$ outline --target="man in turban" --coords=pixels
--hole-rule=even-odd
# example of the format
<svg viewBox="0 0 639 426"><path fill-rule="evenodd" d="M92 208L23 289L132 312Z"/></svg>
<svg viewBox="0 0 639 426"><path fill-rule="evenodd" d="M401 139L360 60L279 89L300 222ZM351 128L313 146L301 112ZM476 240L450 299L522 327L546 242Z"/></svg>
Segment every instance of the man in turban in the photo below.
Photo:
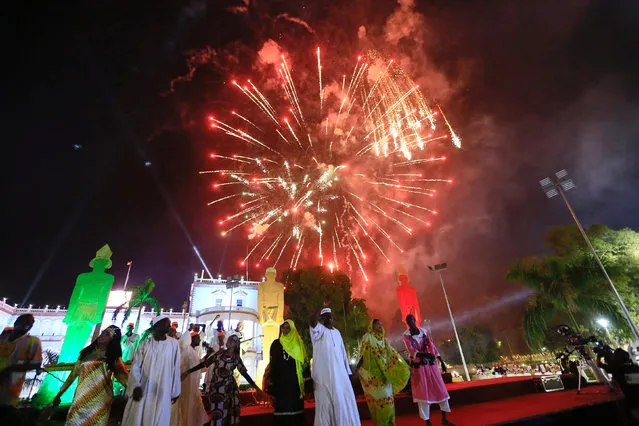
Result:
<svg viewBox="0 0 639 426"><path fill-rule="evenodd" d="M172 338L166 338L172 323L169 318L162 314L153 319L152 336L140 343L134 355L127 388L127 394L130 398L126 406L122 422L122 426L169 426L171 417L171 406L177 399L181 392L180 368L181 356L178 341Z"/></svg>

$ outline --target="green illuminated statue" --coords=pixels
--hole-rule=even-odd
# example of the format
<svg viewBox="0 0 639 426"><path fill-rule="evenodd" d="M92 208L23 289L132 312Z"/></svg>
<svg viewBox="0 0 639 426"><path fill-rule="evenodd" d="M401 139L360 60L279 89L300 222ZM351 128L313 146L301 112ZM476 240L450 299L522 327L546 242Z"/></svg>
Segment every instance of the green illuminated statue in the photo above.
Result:
<svg viewBox="0 0 639 426"><path fill-rule="evenodd" d="M96 257L88 264L93 270L89 272L83 273L78 276L68 306L68 310L64 319L67 329L59 357L58 363L75 363L81 350L87 345L94 329L97 324L101 324L110 291L115 277L104 270L111 268L112 264L111 260L112 252L109 246L106 244L96 252ZM57 393L62 383L51 376L47 374L38 393L38 402L48 403ZM72 389L64 394L62 402L70 402L75 391ZM58 371L57 377L64 381L70 372L64 372Z"/></svg>

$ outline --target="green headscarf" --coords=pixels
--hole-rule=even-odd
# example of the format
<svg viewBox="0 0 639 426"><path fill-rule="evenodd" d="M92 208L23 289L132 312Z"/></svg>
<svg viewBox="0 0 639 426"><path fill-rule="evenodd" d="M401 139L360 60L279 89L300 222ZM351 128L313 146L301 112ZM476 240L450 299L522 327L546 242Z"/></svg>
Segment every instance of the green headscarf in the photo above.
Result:
<svg viewBox="0 0 639 426"><path fill-rule="evenodd" d="M296 370L298 381L300 388L300 396L303 397L304 391L304 379L303 374L304 368L307 362L307 356L305 347L301 337L298 332L293 321L289 319L284 321L290 325L290 332L286 335L282 334L279 338L283 348L296 362Z"/></svg>
<svg viewBox="0 0 639 426"><path fill-rule="evenodd" d="M408 365L398 353L393 349L385 338L385 330L382 328L381 332L375 332L373 328L373 321L369 323L368 333L363 338L360 353L362 360L361 368L366 370L371 375L364 380L360 374L360 378L374 386L380 386L386 383L391 383L394 395L400 392L406 385L410 376L410 370Z"/></svg>

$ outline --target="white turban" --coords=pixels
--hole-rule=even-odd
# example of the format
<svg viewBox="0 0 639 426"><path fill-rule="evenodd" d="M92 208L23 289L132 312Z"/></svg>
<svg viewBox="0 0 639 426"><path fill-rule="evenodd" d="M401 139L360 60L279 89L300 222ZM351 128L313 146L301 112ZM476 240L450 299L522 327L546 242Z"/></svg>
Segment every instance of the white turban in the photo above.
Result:
<svg viewBox="0 0 639 426"><path fill-rule="evenodd" d="M326 313L332 313L331 309L327 307L328 308L324 308L320 311L320 315L322 315Z"/></svg>
<svg viewBox="0 0 639 426"><path fill-rule="evenodd" d="M161 321L165 319L169 319L169 317L168 316L164 314L161 314L152 319L152 325L154 325Z"/></svg>

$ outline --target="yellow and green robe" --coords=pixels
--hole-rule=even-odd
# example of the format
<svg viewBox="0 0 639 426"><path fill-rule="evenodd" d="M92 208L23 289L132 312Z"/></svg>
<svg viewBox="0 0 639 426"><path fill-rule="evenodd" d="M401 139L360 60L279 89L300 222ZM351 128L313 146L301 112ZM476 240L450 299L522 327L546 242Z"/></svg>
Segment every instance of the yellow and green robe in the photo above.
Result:
<svg viewBox="0 0 639 426"><path fill-rule="evenodd" d="M394 395L401 391L406 385L410 376L410 368L403 359L390 345L384 336L383 330L380 334L373 333L371 325L368 333L364 335L360 349L361 363L359 371L360 381L362 385L373 422L377 426L395 426L395 416Z"/></svg>

